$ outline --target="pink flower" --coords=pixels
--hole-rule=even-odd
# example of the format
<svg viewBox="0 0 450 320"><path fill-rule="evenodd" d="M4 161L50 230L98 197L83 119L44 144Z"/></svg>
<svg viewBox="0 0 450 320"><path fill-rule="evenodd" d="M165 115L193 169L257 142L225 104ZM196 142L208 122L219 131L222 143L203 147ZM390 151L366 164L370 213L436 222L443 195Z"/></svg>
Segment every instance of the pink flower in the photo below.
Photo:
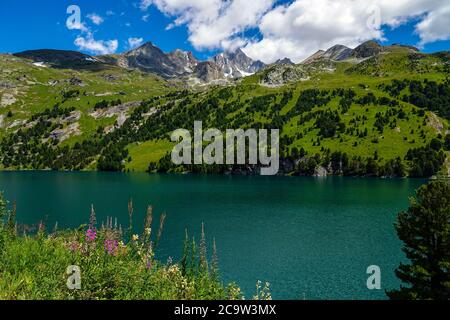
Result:
<svg viewBox="0 0 450 320"><path fill-rule="evenodd" d="M110 240L106 239L104 245L105 249L109 255L111 255L115 256L117 253L118 245L118 241L116 240Z"/></svg>
<svg viewBox="0 0 450 320"><path fill-rule="evenodd" d="M87 240L91 242L95 241L97 233L96 232L94 229L88 229L86 233L86 236Z"/></svg>

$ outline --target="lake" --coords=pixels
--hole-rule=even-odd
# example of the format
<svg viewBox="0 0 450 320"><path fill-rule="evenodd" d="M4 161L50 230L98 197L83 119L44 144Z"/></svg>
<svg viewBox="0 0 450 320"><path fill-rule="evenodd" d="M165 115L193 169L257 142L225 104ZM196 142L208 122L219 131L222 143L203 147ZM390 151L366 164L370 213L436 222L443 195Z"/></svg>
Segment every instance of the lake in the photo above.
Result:
<svg viewBox="0 0 450 320"><path fill-rule="evenodd" d="M156 257L163 261L171 257L176 261L181 257L185 228L198 239L203 221L209 245L216 240L222 277L225 282L236 281L249 299L253 296L257 280L270 282L273 299L386 299L384 289L399 287L393 271L404 258L393 224L398 212L408 207L408 199L425 180L395 180L339 178L203 176L185 175L162 175L109 173L0 172L0 189L10 201L17 200L17 218L20 223L35 224L44 218L50 230L57 221L60 228L76 227L88 222L91 203L95 205L98 221L106 220L107 216L116 217L125 228L128 224L127 202L132 197L134 204L134 221L140 232L148 204L155 207L154 222L158 221L160 212L167 212L166 225ZM382 290L368 290L366 268L371 265L378 265L381 269Z"/></svg>

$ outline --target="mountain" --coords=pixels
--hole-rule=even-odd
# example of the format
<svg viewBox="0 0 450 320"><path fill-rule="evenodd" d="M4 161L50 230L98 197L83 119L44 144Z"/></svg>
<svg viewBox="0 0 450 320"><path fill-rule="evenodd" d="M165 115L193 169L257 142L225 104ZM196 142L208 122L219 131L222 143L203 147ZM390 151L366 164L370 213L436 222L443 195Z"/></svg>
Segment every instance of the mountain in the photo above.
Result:
<svg viewBox="0 0 450 320"><path fill-rule="evenodd" d="M167 79L174 78L182 78L189 79L196 78L202 82L208 82L217 80L241 78L255 73L262 69L265 65L259 61L254 61L246 55L242 50L238 49L235 51L222 53L213 57L210 61L200 61L195 58L192 53L180 50L176 50L172 52L166 53L149 41L141 46L119 55L111 55L101 57L102 61L131 69L137 69L142 71L155 73Z"/></svg>
<svg viewBox="0 0 450 320"><path fill-rule="evenodd" d="M148 42L137 48L124 53L119 59L124 60L126 68L134 69L138 69L142 71L155 73L164 77L170 78L181 75L187 72L182 64L183 59L180 59L180 54L175 53L171 54L167 54L165 53L151 42Z"/></svg>
<svg viewBox="0 0 450 320"><path fill-rule="evenodd" d="M0 55L0 169L109 170L180 172L193 169L171 166L170 155L173 145L168 138L176 128L192 128L194 120L203 121L205 128L280 128L280 172L298 175L330 174L345 175L400 176L404 174L429 177L440 172L450 174L450 151L448 146L450 125L448 71L450 52L429 54L418 52L415 48L401 45L383 46L369 42L348 51L344 46L336 46L317 53L310 63L292 64L287 60L272 64L239 81L226 80L224 70L251 72L262 66L247 59L242 52L226 53L214 60L198 61L191 53L178 50L166 54L151 43L122 54L92 57L78 53L53 50L38 50L14 55ZM204 166L196 169L219 173L229 172L230 168ZM242 166L231 170L235 172L257 172L257 168ZM192 82L202 86L186 86Z"/></svg>
<svg viewBox="0 0 450 320"><path fill-rule="evenodd" d="M368 41L353 49L351 49L343 45L336 45L326 50L320 50L309 57L302 62L304 64L309 64L320 60L343 61L354 59L360 61L377 55L385 51L385 48L374 41Z"/></svg>
<svg viewBox="0 0 450 320"><path fill-rule="evenodd" d="M374 41L368 41L356 47L353 51L352 50L351 56L358 59L364 59L372 57L377 55L385 51L383 46Z"/></svg>
<svg viewBox="0 0 450 320"><path fill-rule="evenodd" d="M57 50L47 49L43 49L39 50L31 50L15 53L14 56L34 61L37 64L43 65L47 65L56 68L84 68L96 66L99 66L103 63L98 59L89 55L74 51Z"/></svg>
<svg viewBox="0 0 450 320"><path fill-rule="evenodd" d="M171 62L175 64L178 68L178 72L185 73L190 73L194 72L195 69L199 63L199 61L193 56L192 52L187 52L178 49L174 51L167 54L167 56Z"/></svg>
<svg viewBox="0 0 450 320"><path fill-rule="evenodd" d="M220 54L213 57L212 60L222 71L224 76L227 78L241 78L255 73L261 70L266 65L260 61L255 61L248 57L240 48L235 51L231 52L225 52Z"/></svg>
<svg viewBox="0 0 450 320"><path fill-rule="evenodd" d="M197 64L194 70L194 77L200 80L205 83L209 83L217 80L221 80L225 78L224 77L223 69L219 66L213 62L209 61L204 61L206 62L201 62Z"/></svg>
<svg viewBox="0 0 450 320"><path fill-rule="evenodd" d="M290 59L286 57L287 58L277 60L277 61L272 64L276 65L295 65Z"/></svg>
<svg viewBox="0 0 450 320"><path fill-rule="evenodd" d="M324 56L325 52L326 51L320 50L318 51L303 61L302 64L309 64L314 62L320 59Z"/></svg>
<svg viewBox="0 0 450 320"><path fill-rule="evenodd" d="M328 59L335 61L342 61L348 59L352 54L353 50L345 46L341 45L335 45L329 49L324 53L322 57Z"/></svg>

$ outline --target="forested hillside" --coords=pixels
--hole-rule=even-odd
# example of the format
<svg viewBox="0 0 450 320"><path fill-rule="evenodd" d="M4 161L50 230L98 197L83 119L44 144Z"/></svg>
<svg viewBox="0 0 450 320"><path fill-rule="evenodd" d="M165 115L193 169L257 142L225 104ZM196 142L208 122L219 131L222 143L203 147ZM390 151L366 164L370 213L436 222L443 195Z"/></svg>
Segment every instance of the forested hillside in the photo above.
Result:
<svg viewBox="0 0 450 320"><path fill-rule="evenodd" d="M324 175L329 174L350 176L427 177L438 174L449 174L450 137L449 133L450 107L449 55L445 53L430 55L422 54L403 47L396 47L363 61L335 61L320 59L307 65L279 64L269 66L254 75L219 86L215 85L188 86L181 81L164 79L148 73L111 66L78 69L73 67L58 68L44 67L29 60L8 55L0 55L0 91L1 97L0 120L0 155L1 167L8 170L27 169L175 172L257 173L259 168L248 166L195 166L173 167L169 154L174 144L169 140L171 131L180 128L193 129L194 121L203 121L204 129L213 127L222 130L229 128L269 128L280 129L281 173L297 175Z"/></svg>

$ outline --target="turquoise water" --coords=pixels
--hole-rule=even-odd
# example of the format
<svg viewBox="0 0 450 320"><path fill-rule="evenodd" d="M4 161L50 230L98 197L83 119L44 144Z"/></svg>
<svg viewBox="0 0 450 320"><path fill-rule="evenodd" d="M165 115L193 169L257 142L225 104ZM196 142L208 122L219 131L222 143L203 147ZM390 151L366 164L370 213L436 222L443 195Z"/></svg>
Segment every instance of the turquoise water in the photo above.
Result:
<svg viewBox="0 0 450 320"><path fill-rule="evenodd" d="M397 213L408 207L408 198L425 181L419 180L391 180L336 178L250 177L94 173L20 172L0 172L0 190L4 190L8 199L17 201L17 218L21 223L33 224L45 218L50 229L57 220L59 227L75 227L88 221L91 202L95 205L98 220L105 220L107 216L117 217L122 225L127 226L127 201L133 197L135 208L135 224L144 220L147 204L153 204L156 214L166 211L167 215L166 225L158 252L159 259L180 259L185 227L198 238L203 221L209 242L216 239L223 281L236 281L248 297L253 296L257 280L270 282L274 299L385 299L384 290L399 286L393 271L404 258L393 225ZM382 273L382 290L369 291L366 286L366 268L371 265L379 265Z"/></svg>

